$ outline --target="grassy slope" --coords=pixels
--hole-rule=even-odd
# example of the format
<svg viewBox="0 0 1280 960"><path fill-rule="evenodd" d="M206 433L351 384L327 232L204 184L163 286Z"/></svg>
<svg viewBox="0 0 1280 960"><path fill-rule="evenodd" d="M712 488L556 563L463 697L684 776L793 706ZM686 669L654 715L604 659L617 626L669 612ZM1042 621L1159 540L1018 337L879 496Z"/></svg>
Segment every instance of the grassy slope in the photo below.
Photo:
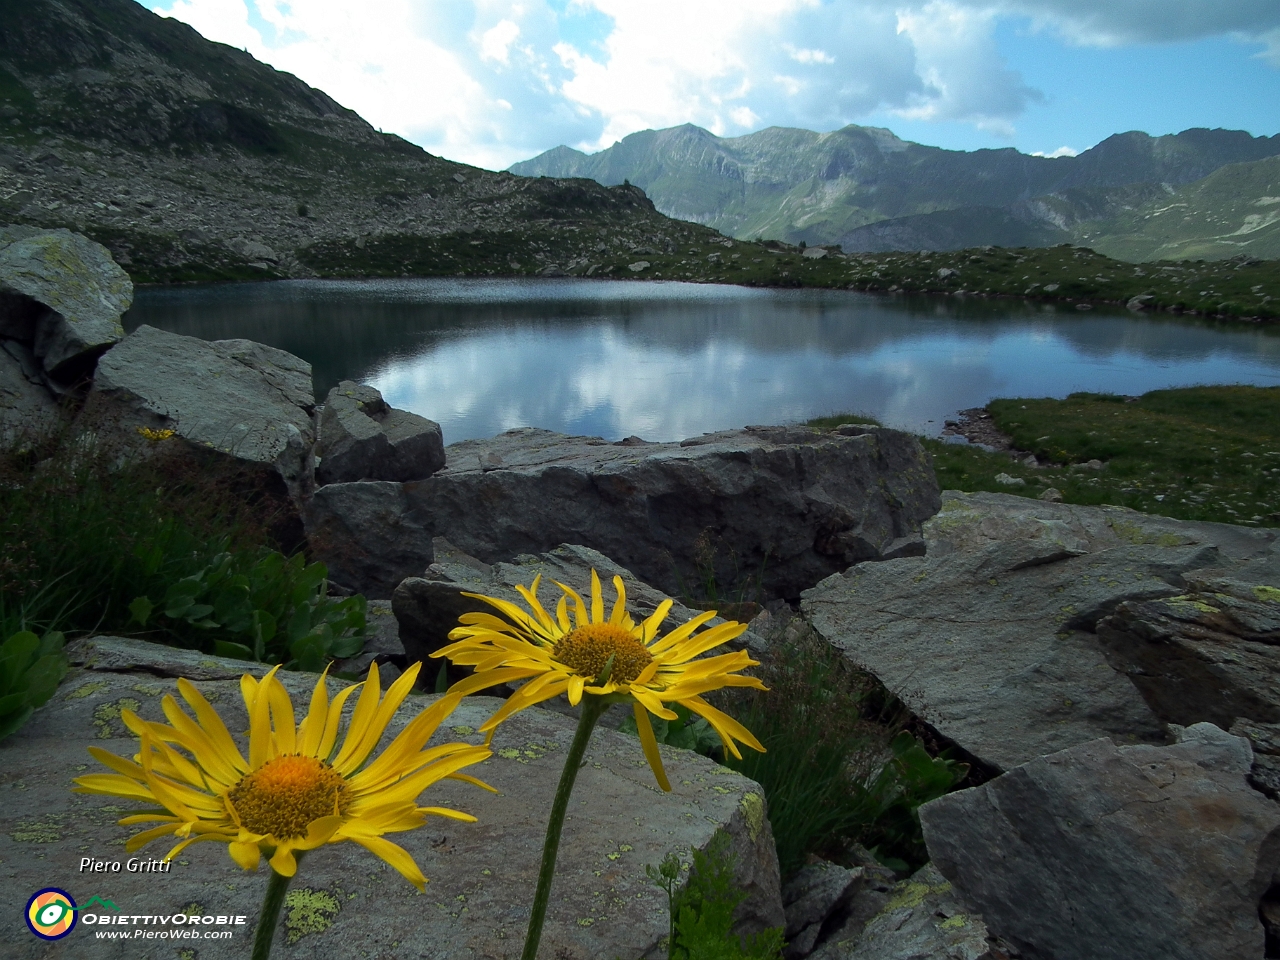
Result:
<svg viewBox="0 0 1280 960"><path fill-rule="evenodd" d="M1030 467L1004 453L991 453L980 448L925 440L943 489L1003 492L1035 497L1052 487L1060 491L1066 503L1113 504L1175 518L1280 528L1280 388L1218 386L1155 391L1138 398L1082 393L1063 399L1005 399L992 401L987 407L997 428L1010 436L1017 450L1033 452L1044 466ZM995 480L1002 473L1024 483L1010 486ZM829 428L839 416L811 422ZM1078 466L1100 459L1101 471Z"/></svg>
<svg viewBox="0 0 1280 960"><path fill-rule="evenodd" d="M616 275L735 283L757 286L845 288L873 292L921 292L968 296L1011 297L1090 304L1124 304L1132 298L1145 295L1144 308L1235 318L1280 317L1280 261L1247 262L1235 261L1159 263L1136 265L1113 260L1085 248L981 248L944 253L896 253L810 259L797 247L711 239L706 242L683 245L673 253L645 254L646 267L634 273L626 267L635 255L601 259Z"/></svg>
<svg viewBox="0 0 1280 960"><path fill-rule="evenodd" d="M1100 252L1127 260L1226 258L1242 254L1260 258L1280 258L1280 157L1229 165L1194 183L1177 190L1173 195L1154 200L1101 226L1091 227L1084 239Z"/></svg>
<svg viewBox="0 0 1280 960"><path fill-rule="evenodd" d="M1090 505L1112 504L1179 519L1211 521L1280 528L1280 388L1215 386L1154 391L1137 398L1079 392L1062 400L1022 398L993 400L987 408L996 427L1011 437L1017 456L925 438L942 489L997 492L1036 497L1051 487L1061 492L1064 502ZM841 423L869 419L855 414L835 414L808 422L817 429L831 429ZM1021 462L1027 452L1035 453L1042 466L1032 467ZM1012 485L995 480L999 474L1023 481ZM1095 459L1104 463L1100 471L1082 466Z"/></svg>

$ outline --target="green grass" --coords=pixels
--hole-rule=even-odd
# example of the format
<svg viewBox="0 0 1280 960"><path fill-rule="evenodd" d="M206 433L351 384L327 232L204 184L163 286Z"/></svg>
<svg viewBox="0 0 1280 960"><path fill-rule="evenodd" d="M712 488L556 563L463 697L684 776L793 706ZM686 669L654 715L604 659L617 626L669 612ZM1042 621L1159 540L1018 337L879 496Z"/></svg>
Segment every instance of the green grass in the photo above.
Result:
<svg viewBox="0 0 1280 960"><path fill-rule="evenodd" d="M1028 467L1004 454L925 438L942 489L1000 492L1035 497L1052 487L1060 491L1065 502L1089 505L1112 504L1179 519L1213 521L1265 527L1280 527L1280 389L1242 386L1213 386L1154 391L1137 398L1079 392L1064 399L999 399L987 404L995 427L1011 437L1015 449L1034 453L1047 467ZM1004 485L994 479L1001 473L1025 482L1020 486ZM1101 471L1076 467L1093 459L1103 462ZM836 417L810 422L826 428Z"/></svg>
<svg viewBox="0 0 1280 960"><path fill-rule="evenodd" d="M12 443L0 456L0 636L26 629L76 634L110 630L139 633L127 605L140 595L163 596L168 585L203 570L226 550L246 554L280 545L272 532L282 506L263 491L252 489L232 474L182 456L163 457L118 468L110 451L93 444L86 435L68 432L54 437Z"/></svg>

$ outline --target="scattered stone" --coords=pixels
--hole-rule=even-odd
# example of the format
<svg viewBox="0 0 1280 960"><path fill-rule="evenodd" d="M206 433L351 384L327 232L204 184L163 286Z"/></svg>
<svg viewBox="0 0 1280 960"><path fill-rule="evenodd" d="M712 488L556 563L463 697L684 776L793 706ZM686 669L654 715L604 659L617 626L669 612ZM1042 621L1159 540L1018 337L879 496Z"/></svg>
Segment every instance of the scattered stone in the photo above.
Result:
<svg viewBox="0 0 1280 960"><path fill-rule="evenodd" d="M1280 862L1280 807L1248 786L1251 752L1247 742L1206 723L1187 728L1176 745L1119 747L1105 738L1031 761L979 787L950 794L919 808L925 837L933 862L999 933L1032 960L1235 960L1263 957L1264 934L1257 907Z"/></svg>
<svg viewBox="0 0 1280 960"><path fill-rule="evenodd" d="M1087 470L1096 471L1102 470L1104 466L1103 462L1097 459L1091 459L1091 460L1071 465L1070 469L1075 472L1079 472Z"/></svg>
<svg viewBox="0 0 1280 960"><path fill-rule="evenodd" d="M640 260L635 262L628 264L628 269L633 272L638 273L648 268L652 264L648 261L644 260Z"/></svg>
<svg viewBox="0 0 1280 960"><path fill-rule="evenodd" d="M441 429L437 423L412 413L389 407L378 390L369 385L343 381L330 391L321 414L316 452L321 459L316 469L317 482L323 484L373 480L405 481L423 479L445 466L445 455Z"/></svg>
<svg viewBox="0 0 1280 960"><path fill-rule="evenodd" d="M1242 719L1236 721L1229 730L1232 735L1249 739L1253 750L1253 763L1249 777L1250 784L1274 800L1280 800L1280 724L1268 724Z"/></svg>
<svg viewBox="0 0 1280 960"><path fill-rule="evenodd" d="M122 869L128 858L120 842L141 828L116 826L124 800L70 793L68 778L101 768L84 749L92 743L122 757L134 755L138 746L118 718L126 705L148 720L163 720L161 696L175 691L174 676L188 675L224 716L237 737L246 728L238 677L245 672L260 675L270 668L136 641L99 637L68 646L74 667L52 700L4 744L6 802L0 816L0 883L25 897L59 877L76 877L80 858L89 855L123 863L103 894L126 913L199 912L247 916L247 923L232 941L200 941L199 960L241 959L258 918L267 872L243 873L220 843L199 843L181 855L163 879ZM430 881L422 895L390 867L354 843L327 845L309 854L292 889L320 902L316 923L284 921L297 945L278 944L280 955L515 958L523 940L550 806L575 724L551 711L524 710L495 733L491 760L466 770L498 788L496 795L447 779L427 790L420 802L473 813L475 824L430 817L424 827L391 837L409 851ZM737 917L744 934L784 923L773 840L759 786L690 751L660 747L674 790L658 792L635 738L598 727L592 737L562 838L556 882L541 946L547 957L638 959L657 950L668 929L667 897L646 878L644 867L673 852L685 855L725 831L736 858L735 882L749 894ZM502 701L471 696L442 725L434 742L484 742L476 730ZM0 955L20 960L42 956L47 947L20 924L0 930ZM305 710L316 676L282 671L279 675L298 710ZM436 698L414 696L394 715L387 739ZM162 857L171 845L159 840L140 855ZM346 684L330 677L330 695Z"/></svg>
<svg viewBox="0 0 1280 960"><path fill-rule="evenodd" d="M1187 592L1172 597L1122 603L1096 626L1110 662L1126 674L1161 719L1186 726L1204 721L1229 729L1237 720L1280 723L1280 567L1251 563L1231 572L1231 576L1186 575Z"/></svg>
<svg viewBox="0 0 1280 960"><path fill-rule="evenodd" d="M106 248L81 235L62 229L37 231L6 229L0 248L0 336L19 340L30 348L50 375L67 382L90 373L97 358L125 335L119 319L132 302L133 286L127 274L117 265Z"/></svg>
<svg viewBox="0 0 1280 960"><path fill-rule="evenodd" d="M830 936L825 945L809 955L812 960L1007 960L1009 954L1001 948L1001 941L991 937L981 916L975 913L962 901L950 882L928 863L908 879L896 884L889 890L879 911L867 920L851 920Z"/></svg>
<svg viewBox="0 0 1280 960"><path fill-rule="evenodd" d="M863 875L862 867L846 868L827 861L821 861L802 868L781 890L786 919L784 934L787 943L784 953L785 960L797 960L810 954L815 946L824 924L831 915L845 908L860 885Z"/></svg>
<svg viewBox="0 0 1280 960"><path fill-rule="evenodd" d="M680 442L620 447L597 438L573 437L528 427L492 438L460 442L447 448L449 465L429 479L404 486L409 499L432 523L432 534L443 536L465 552L489 563L548 550L561 543L579 543L597 550L670 595L682 592L681 584L699 581L710 566L722 593L761 582L765 598L793 597L819 579L858 560L879 558L886 547L916 532L939 503L935 477L916 438L902 432L874 427L852 438L795 427L758 427L705 435ZM491 453L500 457L498 470L483 467Z"/></svg>
<svg viewBox="0 0 1280 960"><path fill-rule="evenodd" d="M1051 503L1062 503L1064 498L1062 492L1055 487L1049 487L1038 496L1038 500Z"/></svg>
<svg viewBox="0 0 1280 960"><path fill-rule="evenodd" d="M1115 668L1093 630L1125 601L1157 600L1180 595L1191 571L1234 563L1273 550L1275 532L1149 516L1117 507L1081 507L997 494L963 494L947 491L941 512L924 525L927 556L854 566L804 592L801 608L816 630L854 662L870 671L940 734L995 770L1006 770L1042 755L1107 735L1119 741L1163 742L1165 726L1124 672Z"/></svg>
<svg viewBox="0 0 1280 960"><path fill-rule="evenodd" d="M938 269L937 274L939 279L945 279L949 277L958 275L960 271L957 269L946 267Z"/></svg>
<svg viewBox="0 0 1280 960"><path fill-rule="evenodd" d="M303 515L307 540L313 556L327 564L330 579L346 590L379 599L389 599L398 584L407 577L419 576L433 560L431 519L409 495L405 485L388 481L363 481L351 483L333 483L320 487L305 504Z"/></svg>
<svg viewBox="0 0 1280 960"><path fill-rule="evenodd" d="M140 445L137 429L171 430L192 445L216 455L229 458L251 470L264 467L274 471L295 496L304 495L313 483L313 398L310 365L288 352L247 340L204 341L143 325L106 353L99 362L85 410L86 423L114 425L122 439Z"/></svg>
<svg viewBox="0 0 1280 960"><path fill-rule="evenodd" d="M802 257L808 259L819 259L827 257L830 251L823 247L808 247L802 252Z"/></svg>
<svg viewBox="0 0 1280 960"><path fill-rule="evenodd" d="M235 237L226 244L230 249L248 261L266 261L273 265L281 258L274 250L259 240L247 239L243 237ZM263 263L264 268L269 263Z"/></svg>
<svg viewBox="0 0 1280 960"><path fill-rule="evenodd" d="M1130 298L1126 303L1126 308L1131 311L1136 312L1141 312L1145 310L1147 301L1154 299L1154 295L1137 295Z"/></svg>
<svg viewBox="0 0 1280 960"><path fill-rule="evenodd" d="M994 478L995 482L1004 486L1026 486L1026 481L1021 478L1017 478L1003 472L998 474Z"/></svg>

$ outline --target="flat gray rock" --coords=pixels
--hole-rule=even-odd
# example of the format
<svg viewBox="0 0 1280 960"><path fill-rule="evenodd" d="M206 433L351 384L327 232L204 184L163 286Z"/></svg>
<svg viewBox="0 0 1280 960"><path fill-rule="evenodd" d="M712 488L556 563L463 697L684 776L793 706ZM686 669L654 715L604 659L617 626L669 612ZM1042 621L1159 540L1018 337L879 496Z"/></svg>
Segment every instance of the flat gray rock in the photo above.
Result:
<svg viewBox="0 0 1280 960"><path fill-rule="evenodd" d="M2 335L27 340L47 371L58 379L70 379L88 372L97 356L125 335L119 319L132 302L133 288L127 273L117 265L106 248L81 235L61 228L26 234L0 245L0 315ZM43 310L31 310L32 303L42 306Z"/></svg>
<svg viewBox="0 0 1280 960"><path fill-rule="evenodd" d="M1031 761L979 787L950 794L919 808L925 839L934 862L997 933L1018 948L1026 960L1238 960L1263 957L1264 934L1257 907L1280 862L1280 806L1248 786L1251 754L1247 741L1201 723L1184 731L1182 742L1169 746L1118 746L1105 738Z"/></svg>
<svg viewBox="0 0 1280 960"><path fill-rule="evenodd" d="M705 578L701 570L712 569L723 593L760 579L766 597L796 597L802 589L857 560L878 558L895 541L912 533L939 505L936 481L918 440L905 433L874 427L859 428L855 435L825 434L799 427L753 427L658 445L630 439L615 443L527 428L449 446L447 467L426 481L405 484L411 500L433 519L433 531L467 553L490 563L545 551L561 543L578 543L599 551L670 594Z"/></svg>
<svg viewBox="0 0 1280 960"><path fill-rule="evenodd" d="M442 468L446 461L441 429L437 423L412 413L389 407L375 387L343 380L339 385L330 390L321 413L316 453L321 459L316 471L317 482L323 484L351 482L365 480L405 481L424 479Z"/></svg>
<svg viewBox="0 0 1280 960"><path fill-rule="evenodd" d="M802 609L819 634L878 677L919 716L974 757L998 770L1008 770L1033 758L1106 735L1123 742L1165 742L1164 724L1125 675L1110 663L1093 630L1124 601L1156 600L1181 594L1188 572L1271 551L1274 534L1213 524L1184 524L1116 508L1075 507L995 494L965 495L948 491L940 514L925 524L928 556L855 566L805 592Z"/></svg>
<svg viewBox="0 0 1280 960"><path fill-rule="evenodd" d="M82 902L95 895L111 899L126 913L242 914L249 918L230 941L199 941L199 960L247 957L266 882L266 872L245 873L232 862L223 844L196 844L181 855L168 874L80 874L81 857L127 861L122 841L136 829L115 825L128 801L70 793L71 778L99 768L84 749L91 743L125 756L137 749L118 718L126 706L148 719L161 719L160 697L175 690L174 675L190 675L237 732L246 725L237 679L242 672L263 673L262 667L116 638L96 638L70 647L76 666L50 702L17 734L0 743L0 876L10 917L19 915L29 895L46 886L60 886ZM392 837L412 854L430 881L422 895L384 862L351 843L326 846L310 855L300 869L273 957L376 957L386 960L469 957L514 960L520 955L549 807L575 725L554 712L530 708L503 725L493 739L494 757L470 771L499 789L497 796L456 781L437 785L421 796L422 804L450 806L478 816L474 825L432 817L423 828ZM661 748L674 791L658 791L636 740L609 730L597 730L579 776L565 830L540 955L570 960L629 959L657 953L668 924L666 895L648 882L643 868L670 853L705 847L717 831L727 831L737 858L737 880L750 894L739 918L743 933L783 924L775 853L760 791L754 783L691 752ZM15 960L84 955L107 960L172 957L191 942L93 943L91 928L82 924L54 950L12 922L0 931L0 955ZM480 743L476 729L501 701L470 697L443 725L438 738ZM304 710L315 676L280 674L298 710ZM394 731L434 697L411 697L391 726ZM168 847L160 840L140 855L161 857Z"/></svg>
<svg viewBox="0 0 1280 960"><path fill-rule="evenodd" d="M669 596L640 580L630 571L593 549L566 543L542 554L517 556L511 563L487 564L464 554L442 537L432 542L435 559L423 577L406 579L393 591L392 602L408 662L429 661L430 654L448 643L448 633L458 626L461 614L472 612L494 612L490 605L462 594L477 593L513 602L523 609L527 607L515 586L529 586L537 576L542 576L539 597L550 612L562 594L554 581L567 584L589 601L592 568L599 574L607 607L612 604L614 575L623 578L628 608L638 620L650 614ZM675 601L661 628L664 632L690 620L700 612ZM733 643L760 653L767 641L749 629ZM709 621L708 627L725 621L719 617Z"/></svg>
<svg viewBox="0 0 1280 960"><path fill-rule="evenodd" d="M206 341L142 325L100 359L85 411L93 423L118 424L122 436L137 443L136 428L170 429L191 444L250 467L271 467L294 492L306 491L312 481L313 399L310 364L285 351L248 340Z"/></svg>

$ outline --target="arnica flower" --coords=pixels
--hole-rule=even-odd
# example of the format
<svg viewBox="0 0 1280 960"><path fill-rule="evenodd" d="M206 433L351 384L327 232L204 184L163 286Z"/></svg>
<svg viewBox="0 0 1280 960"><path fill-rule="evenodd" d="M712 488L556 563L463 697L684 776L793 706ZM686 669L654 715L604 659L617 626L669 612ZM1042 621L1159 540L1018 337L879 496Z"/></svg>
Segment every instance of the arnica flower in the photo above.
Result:
<svg viewBox="0 0 1280 960"><path fill-rule="evenodd" d="M765 749L745 727L704 700L702 693L730 686L766 689L760 680L736 672L758 664L743 650L700 659L701 655L744 633L747 625L729 621L698 633L697 629L717 615L713 610L702 613L658 639L657 630L674 603L665 599L649 617L637 625L626 609L625 587L620 576L613 579L617 598L606 620L599 576L593 569L590 615L580 595L563 583L554 619L537 600L540 575L529 588L516 586L532 613L501 599L466 593L495 607L509 622L487 613L465 613L448 637L456 642L431 654L475 669L475 674L450 687L450 693L465 695L496 685L528 679L480 729L487 732L518 711L566 692L571 705L579 705L584 693L631 701L645 755L662 790L669 790L648 713L671 721L678 716L664 704L675 702L707 719L730 754L740 759L737 740L762 753ZM597 683L610 660L612 666L606 682Z"/></svg>
<svg viewBox="0 0 1280 960"><path fill-rule="evenodd" d="M153 805L156 809L123 817L120 825L158 824L131 837L125 847L130 853L165 835L180 838L165 857L170 860L191 844L202 841L226 842L231 858L245 870L256 870L265 855L274 873L286 881L295 874L300 854L325 844L353 840L385 861L421 890L427 881L410 854L383 835L416 829L429 814L474 822L472 815L441 807L419 807L416 800L426 788L446 777L493 789L459 770L490 757L488 748L455 742L423 749L459 698L446 696L415 717L374 761L366 762L415 681L420 664L413 664L382 696L376 663L363 683L347 686L330 701L323 674L315 685L308 712L298 725L289 695L273 669L260 681L249 675L241 677L241 690L249 718L248 758L243 757L221 717L188 679L178 679L178 689L195 718L167 694L161 702L168 724L143 720L130 710L122 710L123 723L141 739L140 752L131 760L92 746L92 756L115 772L76 777L76 792L117 796ZM340 747L337 738L344 704L358 690L359 695Z"/></svg>
<svg viewBox="0 0 1280 960"><path fill-rule="evenodd" d="M526 681L479 729L489 731L522 709L565 693L573 706L584 705L552 804L522 960L535 960L549 900L559 842L571 792L595 723L610 703L630 700L644 753L662 790L670 790L648 714L671 720L679 716L665 705L676 702L705 718L717 732L727 752L738 758L737 741L763 753L764 748L745 727L701 698L703 693L731 686L766 689L759 679L736 672L756 664L744 650L707 657L701 656L745 631L745 623L726 622L698 633L698 629L716 616L714 611L704 612L659 639L658 628L674 604L669 598L638 625L628 613L623 580L613 577L616 600L607 620L598 573L592 569L590 614L579 593L557 581L562 593L552 618L536 597L541 578L537 576L530 587L516 586L531 612L505 600L466 593L491 605L507 619L484 613L465 613L449 636L455 642L431 654L475 669L475 674L451 686L450 695L464 695L504 683Z"/></svg>

